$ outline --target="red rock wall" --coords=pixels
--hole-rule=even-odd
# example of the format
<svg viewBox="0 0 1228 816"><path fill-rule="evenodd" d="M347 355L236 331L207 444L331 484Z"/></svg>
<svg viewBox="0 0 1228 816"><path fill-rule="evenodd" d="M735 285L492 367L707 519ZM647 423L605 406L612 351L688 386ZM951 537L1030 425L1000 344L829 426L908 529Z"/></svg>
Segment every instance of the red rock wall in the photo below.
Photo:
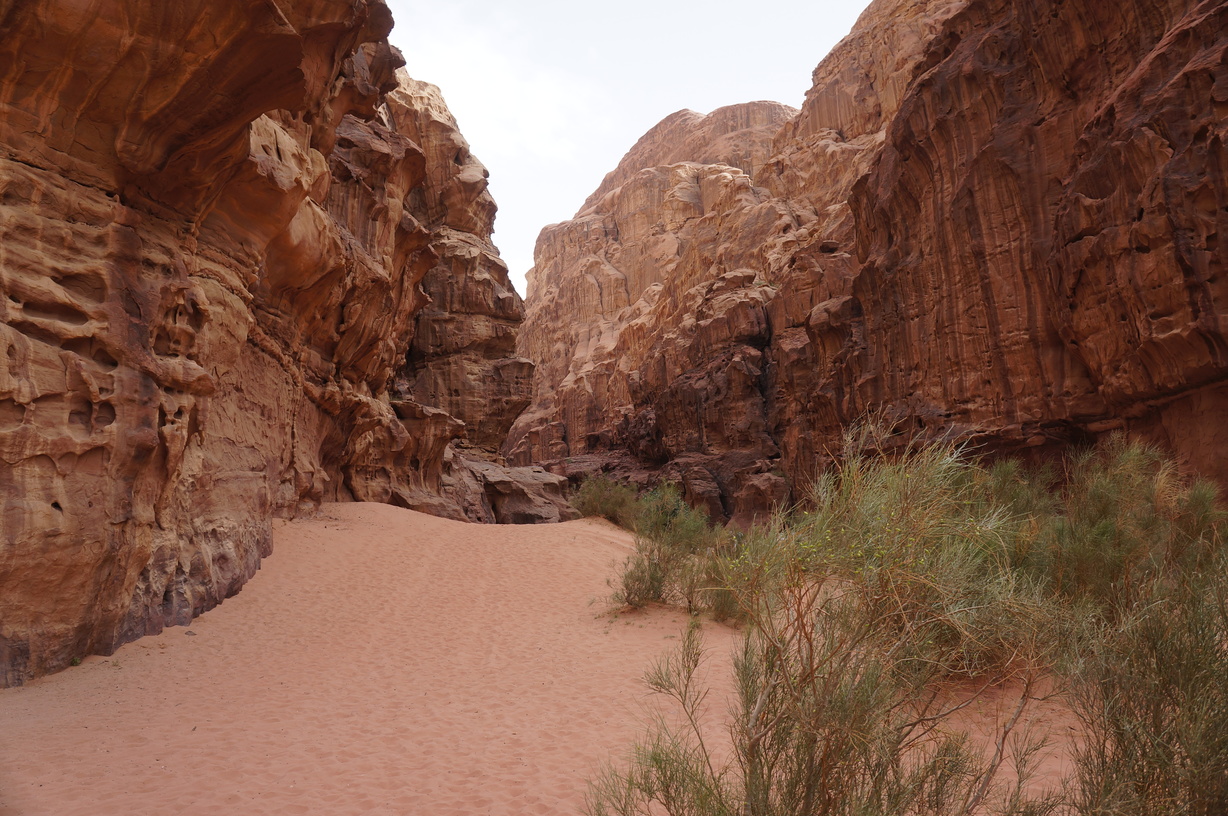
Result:
<svg viewBox="0 0 1228 816"><path fill-rule="evenodd" d="M675 479L718 518L748 521L820 467L846 427L870 413L884 416L904 436L966 439L998 451L1064 446L1121 427L1168 444L1193 469L1228 482L1225 466L1225 250L1217 238L1226 217L1225 145L1228 29L1224 2L1131 2L877 1L818 69L801 113L776 128L768 154L753 161L753 179L703 131L701 118L679 113L649 133L571 222L550 227L540 237L520 351L540 366L535 401L513 428L506 450L515 461L540 461L563 473L606 467Z"/></svg>
<svg viewBox="0 0 1228 816"><path fill-rule="evenodd" d="M1228 484L1228 472L1215 448L1228 442L1224 427L1228 292L1222 279L1227 256L1214 237L1225 221L1228 118L1228 5L1221 2L1140 2L1109 5L1090 3L975 3L948 21L890 129L882 158L853 191L858 257L863 263L852 288L868 342L844 376L858 384L847 411L830 413L832 428L860 406L886 405L894 414L919 417L932 432L958 431L1000 448L1057 444L1123 427L1164 441L1195 469ZM1192 400L1202 403L1202 419L1171 421Z"/></svg>
<svg viewBox="0 0 1228 816"><path fill-rule="evenodd" d="M496 205L487 190L487 170L472 154L435 86L410 81L395 92L397 129L425 147L430 178L420 189L423 221L434 237L431 247L438 259L421 283L431 302L418 313L408 366L401 372L401 390L423 403L443 408L466 424L468 444L498 451L515 417L529 404L533 365L515 354L515 337L524 315L524 303L508 279L508 270L491 241Z"/></svg>
<svg viewBox="0 0 1228 816"><path fill-rule="evenodd" d="M465 424L442 407L398 389L407 372L416 316L430 300L418 283L451 255L438 247L451 242L479 247L487 268L500 266L489 238L494 202L438 163L460 134L416 128L412 80L397 94L399 57L386 41L392 18L382 0L193 0L157 4L142 0L0 0L0 502L0 686L61 668L70 660L188 620L238 590L270 551L270 520L331 499L378 499L460 516L494 517L493 500L505 501L507 474L476 478L451 451ZM481 290L509 333L519 320L520 302L502 297L498 286L461 277L455 285ZM469 394L462 417L480 427L486 420L481 395ZM491 367L511 344L488 348ZM509 386L502 402L526 399Z"/></svg>

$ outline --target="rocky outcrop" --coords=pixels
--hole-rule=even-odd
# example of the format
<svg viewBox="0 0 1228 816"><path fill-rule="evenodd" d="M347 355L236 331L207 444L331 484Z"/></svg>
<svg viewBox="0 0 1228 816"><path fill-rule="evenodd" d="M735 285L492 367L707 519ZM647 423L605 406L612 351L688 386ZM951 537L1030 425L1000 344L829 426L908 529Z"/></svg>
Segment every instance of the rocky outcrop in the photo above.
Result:
<svg viewBox="0 0 1228 816"><path fill-rule="evenodd" d="M673 115L647 134L572 221L546 228L539 239L534 269L529 274L529 311L518 347L539 366L534 405L516 421L505 450L515 462L538 461L564 474L592 469L588 454L605 452L621 473L641 480L662 477L679 482L692 502L706 506L715 519L745 524L763 511L790 498L789 464L796 465L781 418L797 400L778 379L781 357L790 362L810 343L804 328L809 311L852 275L849 246L838 239L852 225L847 193L880 150L892 99L874 100L877 86L898 85L918 58L919 45L950 11L938 2L912 5L914 14L877 4L815 74L815 84L802 111L757 102L747 107L770 116L714 112L709 119L755 122L747 138L731 139L690 111ZM673 163L659 166L635 165L660 158Z"/></svg>
<svg viewBox="0 0 1228 816"><path fill-rule="evenodd" d="M410 190L402 205L427 236L425 269L417 276L419 304L410 316L396 318L408 341L388 382L387 406L378 417L364 419L349 432L350 450L342 458L347 486L355 499L393 504L451 518L490 523L550 522L573 517L561 479L536 468L506 468L498 450L515 418L529 402L533 365L515 354L515 335L525 309L491 240L496 207L487 189L487 171L470 151L438 88L401 74L397 88L388 94L380 112L389 131L421 148L424 181ZM382 181L367 162L355 173L368 191L380 191ZM359 220L384 211L380 201L369 201L356 210ZM366 144L360 128L339 146Z"/></svg>
<svg viewBox="0 0 1228 816"><path fill-rule="evenodd" d="M515 336L524 315L524 303L509 281L507 268L491 241L496 206L486 190L487 171L472 155L436 86L410 81L393 94L397 104L392 107L398 128L426 149L429 181L420 188L422 219L435 236L432 247L438 259L423 278L422 287L431 300L418 314L407 367L400 372L399 389L421 402L444 409L466 424L469 444L498 451L513 421L530 402L533 366L527 359L515 357Z"/></svg>
<svg viewBox="0 0 1228 816"><path fill-rule="evenodd" d="M429 234L434 262L425 272L420 285L428 300L416 314L410 347L392 382L392 404L412 440L431 440L383 471L377 493L366 497L448 517L487 523L527 523L554 522L576 517L565 490L566 480L536 467L507 467L498 451L514 419L530 402L533 364L515 354L515 336L524 315L524 303L509 281L507 268L491 240L496 207L487 189L487 169L473 156L438 88L402 75L398 88L387 98L386 111L394 129L423 148L427 181L411 192L409 205Z"/></svg>
<svg viewBox="0 0 1228 816"><path fill-rule="evenodd" d="M745 171L764 165L772 152L771 137L797 111L774 103L753 103L719 110L706 117L687 111L671 116L642 139L572 221L546 228L538 240L535 268L528 273L532 310L518 341L521 352L539 365L535 403L514 425L505 450L515 462L552 461L551 469L570 474L568 462L593 451L632 450L642 468L666 466L666 474L685 483L688 491L720 506L718 480L727 496L763 488L782 500L787 490L773 463L779 454L767 431L767 406L759 386L766 337L763 307L772 289L752 271L780 234L779 222L792 220L788 209L753 187ZM740 506L734 500L731 513L750 512L764 504ZM641 169L636 164L660 160L678 163Z"/></svg>
<svg viewBox="0 0 1228 816"><path fill-rule="evenodd" d="M466 276L430 292L461 323L484 310L502 321L495 335L516 325L520 303L507 297L489 241L493 205L471 166L439 163L460 136L417 126L422 117L447 118L437 97L426 106L416 83L396 92L401 57L385 40L393 20L382 0L235 0L43 2L0 0L0 363L0 684L11 684L171 624L181 624L238 590L270 551L270 520L330 499L435 500L439 512L466 512L447 480L470 484L469 515L494 517L491 498L505 495L505 477L492 486L465 470L453 441L472 423L486 445L520 399L514 383L492 391L490 420L472 392L449 403L401 386L423 368L408 362L417 316L431 300L419 283L444 263ZM505 341L476 345L467 363L524 372ZM482 262L462 265L471 246Z"/></svg>
<svg viewBox="0 0 1228 816"><path fill-rule="evenodd" d="M594 211L605 196L621 187L643 169L666 166L682 162L729 165L751 176L773 153L773 138L780 127L795 116L797 109L772 101L760 101L720 108L707 115L685 110L674 113L655 126L638 141L583 205L581 213Z"/></svg>
<svg viewBox="0 0 1228 816"><path fill-rule="evenodd" d="M674 479L719 519L746 522L805 482L826 459L845 427L872 413L905 437L960 438L989 451L1045 450L1121 428L1167 444L1192 468L1228 484L1224 463L1228 302L1222 281L1227 251L1218 239L1227 218L1228 3L1138 0L1109 6L1087 0L1022 4L1003 0L878 0L817 70L802 111L776 127L767 154L748 159L705 134L700 116L678 113L647 134L572 221L546 228L539 239L520 351L539 366L534 402L514 427L505 450L514 461L536 461L562 473L593 468L594 456L621 470Z"/></svg>

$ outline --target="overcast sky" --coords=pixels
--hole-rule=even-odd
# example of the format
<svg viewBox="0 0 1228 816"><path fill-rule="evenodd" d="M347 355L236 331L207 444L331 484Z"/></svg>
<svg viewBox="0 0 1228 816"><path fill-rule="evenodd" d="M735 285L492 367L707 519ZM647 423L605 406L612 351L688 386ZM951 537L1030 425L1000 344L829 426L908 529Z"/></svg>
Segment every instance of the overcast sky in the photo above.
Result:
<svg viewBox="0 0 1228 816"><path fill-rule="evenodd" d="M490 189L499 207L494 238L521 294L538 232L546 225L568 219L641 135L669 114L686 107L704 113L725 105L766 99L800 107L814 67L850 29L867 1L782 3L656 0L585 2L557 0L388 0L397 22L390 40L403 51L412 77L439 85L475 155L490 169Z"/></svg>

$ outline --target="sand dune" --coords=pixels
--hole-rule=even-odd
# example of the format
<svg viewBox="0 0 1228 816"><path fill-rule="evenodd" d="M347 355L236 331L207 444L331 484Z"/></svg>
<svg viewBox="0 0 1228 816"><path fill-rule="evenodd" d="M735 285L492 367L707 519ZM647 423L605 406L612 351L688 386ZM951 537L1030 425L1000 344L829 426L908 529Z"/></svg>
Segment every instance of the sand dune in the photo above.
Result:
<svg viewBox="0 0 1228 816"><path fill-rule="evenodd" d="M534 527L467 525L378 504L328 504L318 519L278 524L274 554L244 591L191 624L123 647L111 658L93 657L66 672L0 693L0 814L7 816L94 814L549 814L578 812L588 779L604 760L621 757L644 724L653 704L639 677L655 657L675 646L686 616L665 611L607 616L607 577L632 546L629 534L593 520ZM708 635L711 680L728 690L728 655L737 633L711 624Z"/></svg>

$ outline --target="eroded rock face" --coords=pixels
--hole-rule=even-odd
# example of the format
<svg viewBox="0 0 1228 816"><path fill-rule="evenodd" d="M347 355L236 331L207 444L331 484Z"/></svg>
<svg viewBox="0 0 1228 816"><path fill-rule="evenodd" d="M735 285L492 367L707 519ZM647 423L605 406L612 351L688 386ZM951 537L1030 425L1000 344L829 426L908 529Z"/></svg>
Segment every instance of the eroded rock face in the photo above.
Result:
<svg viewBox="0 0 1228 816"><path fill-rule="evenodd" d="M417 315L429 301L419 282L443 263L453 266L469 312L447 306L458 324L485 307L510 333L521 305L481 277L499 264L488 241L494 204L460 172L439 173L438 159L460 136L413 125L422 116L444 116L441 100L418 112L420 86L395 75L403 60L386 42L392 16L381 0L190 0L165 5L135 0L0 1L0 413L0 685L61 668L70 660L188 620L238 590L270 550L270 519L331 499L397 500L397 491L433 496L439 511L463 516L465 508L446 490L458 459L452 443L471 422L487 446L503 419L489 420L472 392L455 403L416 398L398 385L423 367L406 367ZM515 407L525 362L507 360L511 385L491 397L492 413L502 418ZM466 358L495 368L511 344L504 340ZM483 263L463 268L451 244L479 247ZM454 297L446 285L434 285L431 296Z"/></svg>
<svg viewBox="0 0 1228 816"><path fill-rule="evenodd" d="M440 407L466 423L469 444L498 451L515 417L528 405L532 386L532 363L515 355L515 336L524 315L524 303L509 281L507 268L491 241L496 206L487 191L487 171L471 154L436 86L408 81L394 95L398 130L425 146L430 179L421 189L422 218L434 237L432 248L439 260L425 275L421 285L432 301L418 315L407 367L400 373L402 390L424 403Z"/></svg>
<svg viewBox="0 0 1228 816"><path fill-rule="evenodd" d="M378 425L372 436L358 437L367 443L366 461L375 463L354 495L363 500L386 502L448 517L487 523L526 523L553 522L576 517L565 491L566 479L532 467L507 468L499 449L513 421L530 401L533 364L515 354L515 335L524 315L524 303L508 279L507 269L491 239L496 208L487 188L487 170L472 154L438 88L402 75L397 89L388 96L384 112L392 128L422 147L427 181L412 190L406 205L430 236L429 251L432 262L420 281L427 299L414 318L412 339L391 384L391 403L400 423Z"/></svg>
<svg viewBox="0 0 1228 816"><path fill-rule="evenodd" d="M534 402L513 428L506 450L515 462L538 461L561 473L601 455L621 471L648 470L677 481L716 517L742 522L784 499L823 464L844 428L871 413L886 418L905 437L964 438L993 451L1056 447L1120 428L1166 443L1194 469L1226 483L1226 252L1220 236L1227 220L1228 8L1223 2L1013 3L1006 0L878 0L817 70L802 111L776 128L768 155L747 162L703 134L690 113L670 117L638 144L573 221L545 229L539 242L520 351L540 366Z"/></svg>
<svg viewBox="0 0 1228 816"><path fill-rule="evenodd" d="M539 366L535 403L515 423L505 450L516 463L555 462L553 469L568 473L566 460L596 451L631 450L645 467L662 467L692 492L720 481L727 496L753 481L772 481L771 490L782 499L784 480L771 473L779 453L767 430L767 407L760 385L767 327L764 307L774 292L755 271L793 217L788 205L755 188L744 170L764 165L772 152L771 137L797 111L771 102L718 110L706 118L688 111L671 116L642 139L572 221L546 228L538 240L535 268L528 273L532 308L518 341L520 350ZM658 159L677 163L640 169L635 164ZM680 160L701 157L712 163Z"/></svg>

